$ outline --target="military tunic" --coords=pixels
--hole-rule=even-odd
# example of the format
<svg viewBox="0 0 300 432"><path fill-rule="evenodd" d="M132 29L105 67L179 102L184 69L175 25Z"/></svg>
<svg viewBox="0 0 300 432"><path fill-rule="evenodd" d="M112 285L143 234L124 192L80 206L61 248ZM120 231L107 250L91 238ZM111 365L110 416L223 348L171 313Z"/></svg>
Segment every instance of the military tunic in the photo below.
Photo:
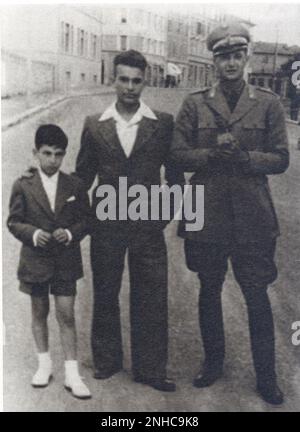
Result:
<svg viewBox="0 0 300 432"><path fill-rule="evenodd" d="M194 173L190 180L190 184L203 184L205 188L204 211L205 220L203 230L196 232L185 231L184 222L180 224L179 235L188 239L205 242L228 243L234 239L237 243L262 242L279 236L279 228L266 175L283 173L287 168L289 163L288 145L284 111L276 95L270 91L252 86L246 84L234 110L231 112L219 85L189 95L184 102L177 119L172 149L172 156L184 171ZM209 159L209 154L217 145L217 136L220 131L217 122L217 115L222 119L232 134L238 141L240 148L248 152L250 160L237 163L212 164Z"/></svg>

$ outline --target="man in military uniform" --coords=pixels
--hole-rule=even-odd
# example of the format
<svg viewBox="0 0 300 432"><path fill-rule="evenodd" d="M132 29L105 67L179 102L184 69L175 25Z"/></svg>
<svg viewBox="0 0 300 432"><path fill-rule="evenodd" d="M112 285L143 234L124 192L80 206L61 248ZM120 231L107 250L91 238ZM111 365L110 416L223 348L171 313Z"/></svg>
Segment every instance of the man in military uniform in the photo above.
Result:
<svg viewBox="0 0 300 432"><path fill-rule="evenodd" d="M222 287L230 257L235 277L240 286L247 304L252 352L257 379L257 389L262 398L269 403L278 404L283 403L283 395L277 384L275 369L274 329L272 312L267 292L268 284L274 282L278 274L274 261L275 245L279 230L266 175L283 173L288 168L289 158L284 112L276 95L267 90L253 87L245 83L243 76L248 57L249 32L239 24L230 24L215 29L208 37L208 49L212 51L219 82L211 88L198 91L188 96L184 102L177 119L172 148L172 157L185 171L194 173L190 180L191 184L203 184L205 197L204 205L205 221L203 231L188 232L183 221L179 228L179 235L185 239L185 251L188 268L198 273L201 286L199 301L199 320L205 354L203 371L193 380L196 387L210 386L222 376L225 347L221 299Z"/></svg>

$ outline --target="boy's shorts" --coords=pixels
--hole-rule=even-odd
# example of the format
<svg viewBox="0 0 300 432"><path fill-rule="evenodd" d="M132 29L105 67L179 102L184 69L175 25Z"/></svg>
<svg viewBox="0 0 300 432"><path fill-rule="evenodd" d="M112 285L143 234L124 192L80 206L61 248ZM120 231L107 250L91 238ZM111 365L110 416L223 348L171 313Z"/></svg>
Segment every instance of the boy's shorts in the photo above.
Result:
<svg viewBox="0 0 300 432"><path fill-rule="evenodd" d="M19 289L24 293L28 294L35 297L39 297L48 296L50 292L50 294L57 296L76 296L76 281L66 281L58 279L52 279L48 281L40 283L34 283L21 281Z"/></svg>

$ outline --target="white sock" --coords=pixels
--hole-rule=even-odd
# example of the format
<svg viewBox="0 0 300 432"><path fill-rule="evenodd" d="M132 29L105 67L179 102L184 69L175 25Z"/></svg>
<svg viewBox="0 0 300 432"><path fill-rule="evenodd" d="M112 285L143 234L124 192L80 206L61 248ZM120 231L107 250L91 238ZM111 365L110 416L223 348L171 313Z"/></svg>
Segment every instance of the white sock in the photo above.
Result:
<svg viewBox="0 0 300 432"><path fill-rule="evenodd" d="M42 353L37 353L38 357L39 367L47 368L51 369L52 365L52 362L50 357L50 353L48 352L44 352Z"/></svg>
<svg viewBox="0 0 300 432"><path fill-rule="evenodd" d="M65 370L66 376L71 377L75 377L79 376L78 364L77 360L66 360L65 363Z"/></svg>

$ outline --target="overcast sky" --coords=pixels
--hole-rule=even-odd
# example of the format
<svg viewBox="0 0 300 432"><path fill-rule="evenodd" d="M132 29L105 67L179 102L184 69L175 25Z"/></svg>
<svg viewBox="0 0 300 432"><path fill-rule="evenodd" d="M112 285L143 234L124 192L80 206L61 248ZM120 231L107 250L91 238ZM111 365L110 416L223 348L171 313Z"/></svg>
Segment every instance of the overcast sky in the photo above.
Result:
<svg viewBox="0 0 300 432"><path fill-rule="evenodd" d="M52 3L76 3L85 4L93 3L101 6L106 5L117 4L121 6L132 5L138 3L139 7L145 4L154 4L160 9L167 8L176 9L182 9L185 13L188 7L204 7L210 11L214 9L239 16L251 21L255 26L252 31L253 36L256 41L260 40L270 42L275 42L278 35L278 42L285 43L289 45L296 45L300 46L300 0L292 4L284 4L277 0L273 0L273 2L268 4L264 3L248 3L244 1L240 3L232 3L224 1L221 3L210 3L200 0L184 0L180 1L176 0L151 0L153 1L145 0L133 0L52 0ZM36 0L14 0L6 1L0 0L0 5L5 4L20 3L24 4L33 3L41 4L42 3L50 3L49 0L40 1Z"/></svg>
<svg viewBox="0 0 300 432"><path fill-rule="evenodd" d="M290 45L296 45L300 46L300 4L256 4L258 3L228 4L223 3L218 5L218 7L231 14L233 14L249 20L255 24L253 31L254 40L260 40L270 42L276 42L276 33L278 33L278 41Z"/></svg>

